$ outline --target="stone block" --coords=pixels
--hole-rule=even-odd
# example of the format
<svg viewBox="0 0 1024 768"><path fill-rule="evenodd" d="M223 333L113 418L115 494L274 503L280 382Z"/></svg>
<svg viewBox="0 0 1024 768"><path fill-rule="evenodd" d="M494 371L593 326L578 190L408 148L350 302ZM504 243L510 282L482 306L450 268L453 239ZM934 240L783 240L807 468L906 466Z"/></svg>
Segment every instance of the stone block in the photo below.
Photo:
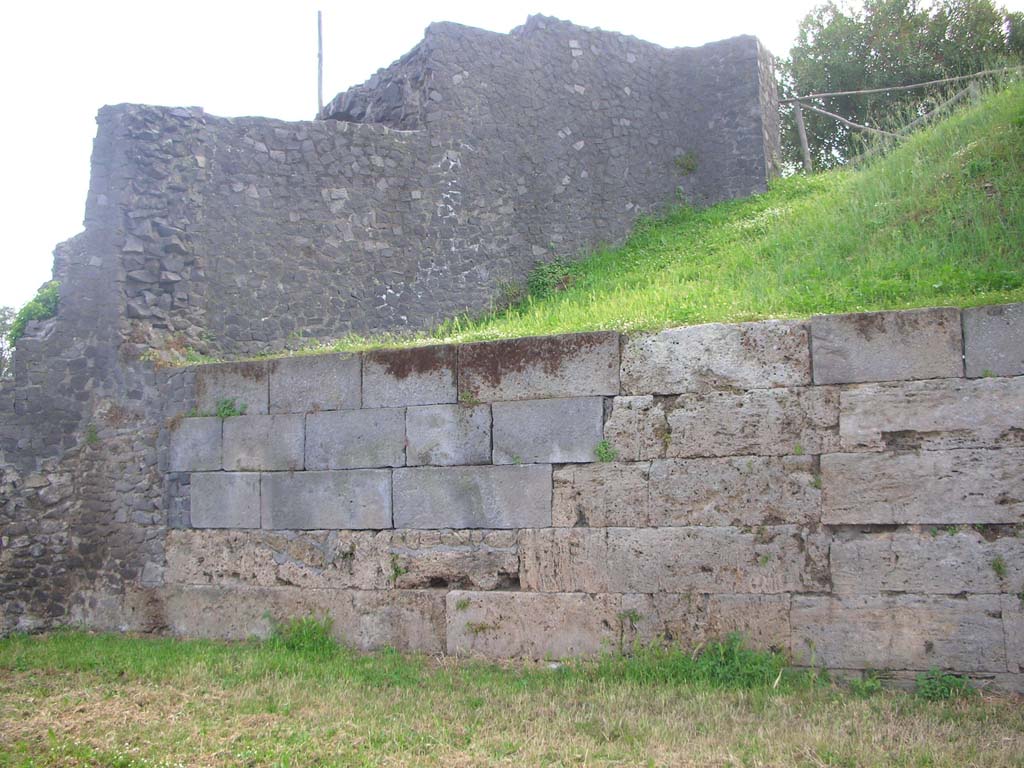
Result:
<svg viewBox="0 0 1024 768"><path fill-rule="evenodd" d="M406 412L406 433L407 437L406 462L409 466L438 465L442 466L484 464L491 463L491 411L488 405L471 406L461 405L433 405L408 408Z"/></svg>
<svg viewBox="0 0 1024 768"><path fill-rule="evenodd" d="M928 594L996 593L1012 591L1024 583L1024 538L1006 535L988 541L977 531L966 529L955 532L935 528L932 532L912 532L904 531L871 533L837 532L832 543L830 561L834 592L846 594L877 594L885 592L910 592ZM993 562L1003 563L1005 575L999 576Z"/></svg>
<svg viewBox="0 0 1024 768"><path fill-rule="evenodd" d="M459 347L459 364L458 389L460 398L471 398L484 402L561 397L619 394L619 335L613 331L515 339L468 344Z"/></svg>
<svg viewBox="0 0 1024 768"><path fill-rule="evenodd" d="M306 416L305 466L313 470L404 466L405 462L405 409L370 409L313 413Z"/></svg>
<svg viewBox="0 0 1024 768"><path fill-rule="evenodd" d="M838 449L839 395L837 388L825 387L754 390L741 394L719 393L682 395L675 400L668 414L669 430L667 456L674 458L707 457L742 455L822 454Z"/></svg>
<svg viewBox="0 0 1024 768"><path fill-rule="evenodd" d="M273 361L270 377L270 413L303 413L327 410L354 409L361 407L361 364L359 356L346 354L303 356Z"/></svg>
<svg viewBox="0 0 1024 768"><path fill-rule="evenodd" d="M286 532L259 530L182 530L168 532L165 548L167 564L165 579L167 583L227 586L237 585L258 586L293 586L308 589L387 589L390 585L390 565L383 556L384 548L374 531L318 531Z"/></svg>
<svg viewBox="0 0 1024 768"><path fill-rule="evenodd" d="M966 373L967 377L994 376L1024 376L1024 303L968 308L962 311Z"/></svg>
<svg viewBox="0 0 1024 768"><path fill-rule="evenodd" d="M649 462L635 463L612 462L580 465L570 465L553 470L552 525L560 527L588 526L595 527L641 527L649 525L648 494Z"/></svg>
<svg viewBox="0 0 1024 768"><path fill-rule="evenodd" d="M217 417L182 418L170 431L169 448L168 471L175 472L206 471L214 471L222 469L222 420Z"/></svg>
<svg viewBox="0 0 1024 768"><path fill-rule="evenodd" d="M668 329L659 333L632 335L626 338L622 349L621 378L623 393L633 395L655 394L666 395L722 389L733 390L810 385L811 379L808 325L803 322L766 321L740 324L712 324Z"/></svg>
<svg viewBox="0 0 1024 768"><path fill-rule="evenodd" d="M495 659L510 658L556 659L591 655L614 648L619 640L621 595L551 594L494 591L476 592L454 590L447 594L447 649L449 654L482 656Z"/></svg>
<svg viewBox="0 0 1024 768"><path fill-rule="evenodd" d="M372 650L389 647L408 652L441 653L445 646L445 617L444 594L438 591L408 591L316 590L282 586L278 587L210 586L176 585L164 587L160 592L161 611L164 624L173 635L230 640L268 637L275 621L312 616L332 620L332 633L339 642L361 650Z"/></svg>
<svg viewBox="0 0 1024 768"><path fill-rule="evenodd" d="M393 576L393 585L399 589L432 588L484 590L517 588L519 584L519 566L515 531L505 530L492 531L486 530L396 530L376 534L381 545L382 565Z"/></svg>
<svg viewBox="0 0 1024 768"><path fill-rule="evenodd" d="M619 460L626 461L641 461L664 457L666 453L670 435L668 420L665 408L665 399L648 396L637 396L617 397L612 399L612 409L604 428L604 436L616 452Z"/></svg>
<svg viewBox="0 0 1024 768"><path fill-rule="evenodd" d="M810 456L792 456L772 457L746 456L722 458L657 460L651 463L648 525L657 526L707 525L712 526L755 526L785 524L812 525L820 522L821 496L815 458Z"/></svg>
<svg viewBox="0 0 1024 768"><path fill-rule="evenodd" d="M245 407L245 413L252 415L268 413L269 401L269 370L266 361L253 362L229 363L210 365L204 365L197 368L195 377L196 405L198 412L205 415L215 415L220 401L234 399L237 408Z"/></svg>
<svg viewBox="0 0 1024 768"><path fill-rule="evenodd" d="M273 415L238 416L225 419L223 427L223 454L224 468L228 470L302 470L304 465L305 427L303 414L277 414Z"/></svg>
<svg viewBox="0 0 1024 768"><path fill-rule="evenodd" d="M541 463L584 463L596 460L595 449L603 439L603 398L599 397L567 398L494 403L492 407L493 421L493 463L498 464Z"/></svg>
<svg viewBox="0 0 1024 768"><path fill-rule="evenodd" d="M1019 594L1004 594L1001 598L1001 606L1006 640L1007 668L1010 673L1024 673L1024 603ZM1024 692L1024 686L1020 689Z"/></svg>
<svg viewBox="0 0 1024 768"><path fill-rule="evenodd" d="M963 346L960 311L954 308L930 308L914 310L816 316L811 321L814 384L833 384L896 380L926 379L964 376Z"/></svg>
<svg viewBox="0 0 1024 768"><path fill-rule="evenodd" d="M191 475L190 488L191 525L195 528L259 528L261 521L260 498L260 477L258 473L197 472Z"/></svg>
<svg viewBox="0 0 1024 768"><path fill-rule="evenodd" d="M420 467L394 470L394 520L396 528L492 528L496 529L551 526L551 465L513 465L508 466L450 467Z"/></svg>
<svg viewBox="0 0 1024 768"><path fill-rule="evenodd" d="M728 527L644 528L558 528L521 531L519 537L520 579L523 590L549 592L626 593L688 592L721 593L779 593L825 589L828 582L828 535L809 532L794 526L772 526L754 532Z"/></svg>
<svg viewBox="0 0 1024 768"><path fill-rule="evenodd" d="M385 529L391 527L391 475L389 470L362 469L342 471L309 471L293 473L263 473L262 478L261 503L263 527L269 529L311 530L316 529Z"/></svg>
<svg viewBox="0 0 1024 768"><path fill-rule="evenodd" d="M758 595L657 593L622 595L623 628L630 645L668 642L690 650L711 641L720 640L732 633L741 633L747 646L762 650L789 651L791 637L789 617L790 594Z"/></svg>
<svg viewBox="0 0 1024 768"><path fill-rule="evenodd" d="M889 453L835 454L821 457L822 493L822 521L826 524L981 524L999 523L1016 524L1024 521L1024 449L986 450L965 449L950 451L927 451L893 454Z"/></svg>
<svg viewBox="0 0 1024 768"><path fill-rule="evenodd" d="M368 408L414 406L457 402L456 376L457 364L457 348L453 346L430 346L405 349L371 351L363 354L363 407Z"/></svg>
<svg viewBox="0 0 1024 768"><path fill-rule="evenodd" d="M841 395L840 418L840 435L842 450L924 449L985 448L1009 446L1024 446L1024 377L969 380L948 380L866 385L845 389Z"/></svg>
<svg viewBox="0 0 1024 768"><path fill-rule="evenodd" d="M796 663L813 663L828 668L925 670L936 667L968 672L978 671L1007 672L1007 659L1001 608L1003 597L999 595L972 595L964 597L908 595L890 596L793 596L790 618L792 626L792 652Z"/></svg>

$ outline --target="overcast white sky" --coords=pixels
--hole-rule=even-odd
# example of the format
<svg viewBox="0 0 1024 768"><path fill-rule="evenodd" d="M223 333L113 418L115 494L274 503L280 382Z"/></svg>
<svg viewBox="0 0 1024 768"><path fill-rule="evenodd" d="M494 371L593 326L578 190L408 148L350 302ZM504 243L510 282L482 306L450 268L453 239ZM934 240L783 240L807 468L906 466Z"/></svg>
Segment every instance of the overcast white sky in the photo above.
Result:
<svg viewBox="0 0 1024 768"><path fill-rule="evenodd" d="M292 120L310 119L316 111L316 9L324 11L324 101L391 63L418 42L427 23L446 20L503 32L523 23L529 14L542 13L593 27L622 32L669 47L697 45L740 34L756 34L775 54L785 54L796 35L797 25L816 0L731 0L683 2L546 0L378 2L294 0L276 3L178 0L118 2L99 0L69 3L10 0L0 11L0 66L3 107L0 134L4 183L0 187L3 241L0 250L0 305L21 306L50 275L53 246L81 230L96 112L101 105L127 102L177 106L194 105L220 116L260 115ZM1024 9L1024 0L1010 0L1007 7Z"/></svg>

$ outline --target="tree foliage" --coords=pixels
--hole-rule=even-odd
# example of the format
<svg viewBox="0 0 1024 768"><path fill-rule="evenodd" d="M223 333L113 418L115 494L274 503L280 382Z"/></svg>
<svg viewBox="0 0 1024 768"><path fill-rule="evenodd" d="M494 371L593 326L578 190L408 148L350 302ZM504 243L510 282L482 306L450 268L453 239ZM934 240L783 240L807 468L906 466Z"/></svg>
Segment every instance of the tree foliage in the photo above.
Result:
<svg viewBox="0 0 1024 768"><path fill-rule="evenodd" d="M831 0L814 8L801 22L797 38L788 58L780 62L781 93L784 97L814 93L868 89L920 83L1024 62L1024 14L1009 12L987 0L869 0L857 6ZM818 106L864 125L889 129L928 109L947 89L937 89L832 97L813 100ZM818 168L839 165L862 148L861 136L829 117L804 111L813 162ZM799 162L799 144L791 117L784 115L784 150L787 162Z"/></svg>

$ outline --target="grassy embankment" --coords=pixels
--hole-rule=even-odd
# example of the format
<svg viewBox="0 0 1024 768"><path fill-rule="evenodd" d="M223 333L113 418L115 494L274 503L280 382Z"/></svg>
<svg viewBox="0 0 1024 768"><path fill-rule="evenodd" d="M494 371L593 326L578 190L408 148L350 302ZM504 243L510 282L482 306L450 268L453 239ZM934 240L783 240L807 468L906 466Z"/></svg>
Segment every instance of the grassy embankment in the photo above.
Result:
<svg viewBox="0 0 1024 768"><path fill-rule="evenodd" d="M744 651L730 644L708 646L696 659L685 651L648 651L629 658L615 653L597 661L578 661L553 669L546 664L492 664L385 653L358 655L325 641L315 630L270 641L238 644L66 633L0 640L0 765L23 768L49 766L395 766L574 765L705 766L815 768L819 766L1024 767L1024 707L1019 699L985 694L930 701L921 695L880 690L871 681L848 690L807 672L785 671L782 656Z"/></svg>

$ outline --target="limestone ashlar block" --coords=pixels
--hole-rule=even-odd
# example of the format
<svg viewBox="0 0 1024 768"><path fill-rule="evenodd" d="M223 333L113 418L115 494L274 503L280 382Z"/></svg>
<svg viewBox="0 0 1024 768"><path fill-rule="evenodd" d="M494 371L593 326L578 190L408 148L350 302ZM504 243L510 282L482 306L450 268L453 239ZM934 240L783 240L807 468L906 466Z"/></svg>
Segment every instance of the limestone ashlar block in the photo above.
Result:
<svg viewBox="0 0 1024 768"><path fill-rule="evenodd" d="M259 473L228 472L196 472L191 475L190 484L191 525L195 528L259 528L261 523L260 482Z"/></svg>
<svg viewBox="0 0 1024 768"><path fill-rule="evenodd" d="M374 531L298 531L238 530L178 530L168 532L165 549L167 563L165 583L229 586L245 585L266 587L286 585L308 589L387 589L390 585L390 566L382 556L383 548Z"/></svg>
<svg viewBox="0 0 1024 768"><path fill-rule="evenodd" d="M498 591L479 592L453 590L446 595L447 653L459 655L476 655L497 659L515 657L540 659L577 657L595 654L613 648L620 639L621 614L621 595L556 594Z"/></svg>
<svg viewBox="0 0 1024 768"><path fill-rule="evenodd" d="M382 350L365 353L363 357L363 407L372 408L455 403L457 399L457 348L453 346L431 346L406 349Z"/></svg>
<svg viewBox="0 0 1024 768"><path fill-rule="evenodd" d="M269 403L269 373L268 362L251 362L229 363L199 366L196 370L195 384L196 392L196 407L200 414L212 415L217 412L218 403L224 400L234 400L237 408L245 407L245 412L251 415L268 413Z"/></svg>
<svg viewBox="0 0 1024 768"><path fill-rule="evenodd" d="M827 524L1016 524L1024 521L1024 448L994 450L974 449L896 453L833 454L821 457L822 493L822 521Z"/></svg>
<svg viewBox="0 0 1024 768"><path fill-rule="evenodd" d="M553 473L553 494L552 525L559 527L590 526L597 527L619 526L628 527L641 527L649 525L648 490L650 462L627 463L610 462L590 464L569 465L555 469Z"/></svg>
<svg viewBox="0 0 1024 768"><path fill-rule="evenodd" d="M914 310L816 316L811 321L814 384L834 384L897 380L926 379L964 376L963 346L960 311L954 308L931 308Z"/></svg>
<svg viewBox="0 0 1024 768"><path fill-rule="evenodd" d="M791 597L787 594L701 594L685 593L626 594L622 596L622 615L625 620L624 633L633 644L672 643L687 649L695 648L709 642L723 639L731 633L741 633L747 646L762 650L788 651L791 643L789 614Z"/></svg>
<svg viewBox="0 0 1024 768"><path fill-rule="evenodd" d="M508 530L395 530L376 534L380 545L382 566L393 579L393 587L400 589L435 588L485 590L517 588L519 581L519 568L516 533Z"/></svg>
<svg viewBox="0 0 1024 768"><path fill-rule="evenodd" d="M224 457L224 468L231 471L262 470L302 470L304 465L305 426L303 414L277 414L271 415L236 416L225 419L223 427Z"/></svg>
<svg viewBox="0 0 1024 768"><path fill-rule="evenodd" d="M812 525L819 523L821 512L821 494L814 456L790 456L773 457L751 456L721 458L656 460L651 464L648 524L654 526L755 526L785 524Z"/></svg>
<svg viewBox="0 0 1024 768"><path fill-rule="evenodd" d="M436 590L361 590L309 589L284 586L270 587L170 585L158 592L163 621L173 635L192 638L212 638L230 640L269 637L275 621L312 616L330 619L334 637L344 644L362 650L373 650L388 647L410 652L441 653L445 646L445 615L444 594Z"/></svg>
<svg viewBox="0 0 1024 768"><path fill-rule="evenodd" d="M541 463L584 463L596 460L595 450L603 438L603 397L587 397L501 402L492 404L493 424L493 463L498 464Z"/></svg>
<svg viewBox="0 0 1024 768"><path fill-rule="evenodd" d="M1001 600L1002 614L1005 627L1007 658L1007 670L1012 673L1024 673L1024 603L1019 594L1003 594ZM1024 678L1018 690L1024 693Z"/></svg>
<svg viewBox="0 0 1024 768"><path fill-rule="evenodd" d="M488 405L442 405L409 407L406 412L406 433L407 437L406 462L409 466L434 465L442 466L488 464L491 460L491 411Z"/></svg>
<svg viewBox="0 0 1024 768"><path fill-rule="evenodd" d="M546 592L625 593L690 592L717 593L777 593L824 590L828 581L828 534L812 533L794 526L772 526L756 531L728 527L644 528L558 528L520 531L519 541L521 586L524 590Z"/></svg>
<svg viewBox="0 0 1024 768"><path fill-rule="evenodd" d="M839 390L831 387L806 387L753 390L739 394L723 392L683 395L675 400L667 417L670 432L667 438L667 455L671 458L680 458L752 455L822 454L834 451L838 448Z"/></svg>
<svg viewBox="0 0 1024 768"><path fill-rule="evenodd" d="M946 380L863 385L843 390L840 400L840 438L843 451L897 449L920 449L991 448L1024 445L1024 377L968 380Z"/></svg>
<svg viewBox="0 0 1024 768"><path fill-rule="evenodd" d="M222 469L222 420L217 417L199 417L197 418L185 418L179 421L171 431L169 441L168 472L214 471Z"/></svg>
<svg viewBox="0 0 1024 768"><path fill-rule="evenodd" d="M306 415L305 466L310 470L388 467L404 466L405 462L405 410L400 408L390 409L381 408L313 413Z"/></svg>
<svg viewBox="0 0 1024 768"><path fill-rule="evenodd" d="M963 309L963 326L966 373L967 377L993 376L1024 376L1024 303L1011 304Z"/></svg>
<svg viewBox="0 0 1024 768"><path fill-rule="evenodd" d="M604 435L621 461L641 461L665 457L670 437L666 406L671 406L672 400L646 395L617 397L613 398L611 412L605 423Z"/></svg>
<svg viewBox="0 0 1024 768"><path fill-rule="evenodd" d="M334 471L310 471L291 473L263 473L261 498L263 527L269 529L312 530L319 529L385 529L391 527L391 474L389 470L375 469Z"/></svg>
<svg viewBox="0 0 1024 768"><path fill-rule="evenodd" d="M394 520L396 528L430 529L445 528L487 528L498 529L551 526L551 465L512 465L508 466L445 467L419 467L394 470Z"/></svg>
<svg viewBox="0 0 1024 768"><path fill-rule="evenodd" d="M654 334L638 334L627 337L622 349L621 377L623 393L631 395L655 394L666 395L722 389L746 389L803 386L811 384L809 328L804 322L767 321L741 324L711 324L670 329Z"/></svg>
<svg viewBox="0 0 1024 768"><path fill-rule="evenodd" d="M332 354L281 359L273 362L270 377L270 413L302 413L325 410L355 409L360 407L362 397L361 364L359 356L346 354Z"/></svg>
<svg viewBox="0 0 1024 768"><path fill-rule="evenodd" d="M486 402L563 397L614 395L619 393L619 334L612 332L599 332L505 340L467 344L459 348L458 388L460 399Z"/></svg>
<svg viewBox="0 0 1024 768"><path fill-rule="evenodd" d="M792 599L792 654L798 663L812 663L829 668L926 670L935 667L971 671L1007 672L1007 658L1002 613L1003 595L972 595L961 597L906 594L890 596L825 596L794 595Z"/></svg>
<svg viewBox="0 0 1024 768"><path fill-rule="evenodd" d="M906 592L930 594L945 594L1017 592L1024 583L1024 538L1006 534L988 542L979 532L968 528L960 530L935 529L930 532L910 532L906 531L869 533L840 532L835 535L831 550L831 572L834 592L845 594L877 594L885 592Z"/></svg>

